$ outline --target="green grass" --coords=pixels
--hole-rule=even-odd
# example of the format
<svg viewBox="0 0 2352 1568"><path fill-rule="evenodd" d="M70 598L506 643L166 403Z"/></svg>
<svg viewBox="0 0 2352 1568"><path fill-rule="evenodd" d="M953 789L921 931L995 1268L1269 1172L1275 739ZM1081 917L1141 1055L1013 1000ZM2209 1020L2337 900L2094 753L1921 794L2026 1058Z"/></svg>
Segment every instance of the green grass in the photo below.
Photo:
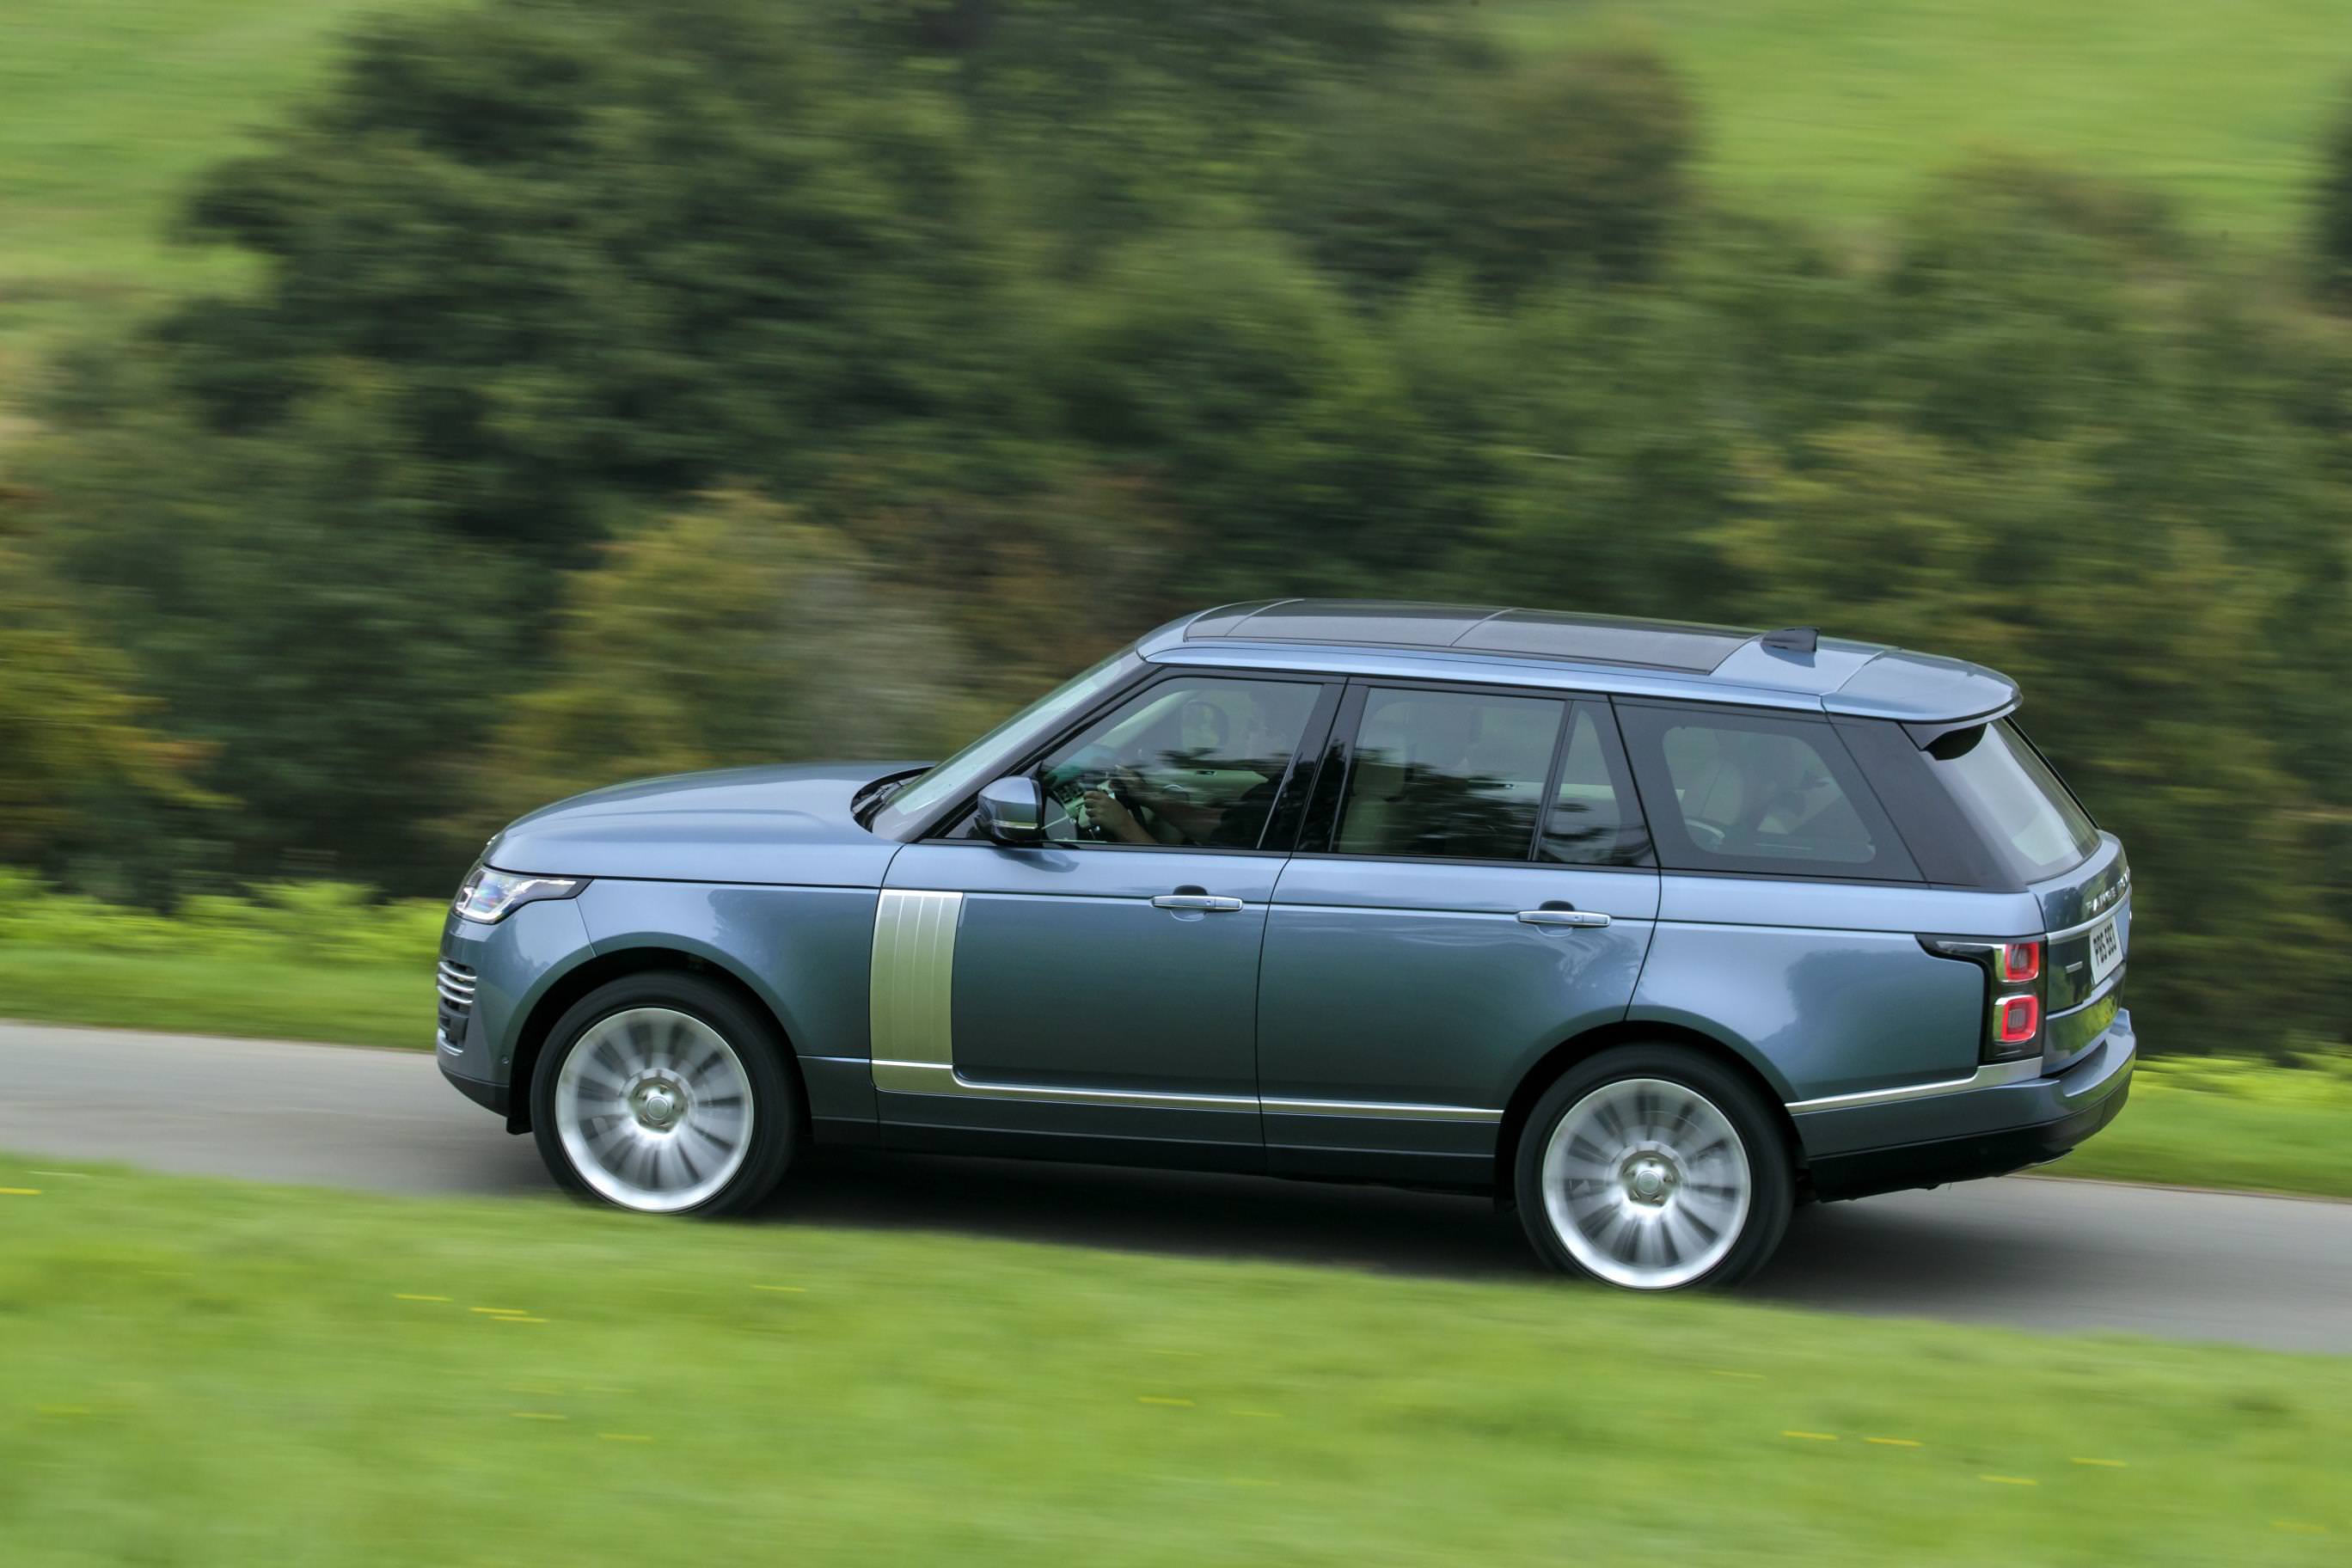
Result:
<svg viewBox="0 0 2352 1568"><path fill-rule="evenodd" d="M2352 1198L2352 1063L2337 1058L2328 1065L2296 1069L2185 1060L2145 1063L2136 1077L2130 1102L2116 1123L2046 1171L2056 1175Z"/></svg>
<svg viewBox="0 0 2352 1568"><path fill-rule="evenodd" d="M597 1563L2320 1563L2339 1561L2352 1521L2340 1457L2352 1449L2352 1360L1839 1318L1711 1300L1639 1301L1560 1284L1457 1284L913 1235L648 1222L546 1202L402 1202L1 1161L0 1222L0 1561L17 1568L142 1562L202 1566Z"/></svg>
<svg viewBox="0 0 2352 1568"><path fill-rule="evenodd" d="M338 33L361 15L415 5L420 0L8 0L0 6L0 399L67 331L144 307L171 291L237 279L229 258L165 246L163 234L190 181L207 166L248 146L251 129L270 121L319 75Z"/></svg>
<svg viewBox="0 0 2352 1568"><path fill-rule="evenodd" d="M2196 225L2273 241L2299 234L2320 130L2352 84L2352 26L2335 0L1501 0L1497 26L1529 48L1600 40L1636 40L1655 47L1690 77L1704 119L1708 174L1732 202L1853 227L1872 226L1918 195L1925 177L1976 149L2022 152L2149 183L2177 197Z"/></svg>
<svg viewBox="0 0 2352 1568"><path fill-rule="evenodd" d="M0 1017L112 1027L425 1049L432 1045L436 1020L431 952L413 964L327 964L228 959L195 954L125 954L0 944Z"/></svg>

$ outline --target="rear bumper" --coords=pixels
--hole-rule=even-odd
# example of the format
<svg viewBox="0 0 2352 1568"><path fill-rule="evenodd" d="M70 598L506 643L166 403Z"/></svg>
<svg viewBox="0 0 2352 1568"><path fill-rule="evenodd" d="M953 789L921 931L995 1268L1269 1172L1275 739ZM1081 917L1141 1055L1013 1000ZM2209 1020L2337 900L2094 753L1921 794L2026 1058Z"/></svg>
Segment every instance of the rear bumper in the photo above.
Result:
<svg viewBox="0 0 2352 1568"><path fill-rule="evenodd" d="M1991 1088L1872 1106L1801 1113L1794 1117L1816 1196L1837 1199L1996 1175L2056 1159L2109 1124L2126 1105L2136 1059L2136 1039L2128 1012L2120 1012L2100 1040L2062 1073Z"/></svg>

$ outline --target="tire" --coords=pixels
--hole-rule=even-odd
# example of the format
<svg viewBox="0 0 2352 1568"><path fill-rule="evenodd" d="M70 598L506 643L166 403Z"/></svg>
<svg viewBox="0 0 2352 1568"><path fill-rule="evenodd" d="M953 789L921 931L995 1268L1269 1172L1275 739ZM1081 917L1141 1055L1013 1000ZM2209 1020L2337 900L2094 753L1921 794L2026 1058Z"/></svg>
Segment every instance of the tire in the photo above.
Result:
<svg viewBox="0 0 2352 1568"><path fill-rule="evenodd" d="M785 1042L771 1019L730 990L688 973L659 972L622 977L593 991L559 1018L535 1067L530 1089L532 1129L541 1155L559 1184L584 1199L641 1213L716 1215L742 1212L766 1197L778 1184L799 1149L805 1122L803 1097Z"/></svg>
<svg viewBox="0 0 2352 1568"><path fill-rule="evenodd" d="M1630 1289L1651 1291L1729 1286L1749 1277L1779 1247L1793 1207L1795 1184L1790 1154L1772 1110L1743 1077L1699 1050L1675 1044L1624 1046L1600 1053L1567 1070L1535 1103L1516 1152L1512 1186L1523 1226L1540 1258L1563 1272Z"/></svg>

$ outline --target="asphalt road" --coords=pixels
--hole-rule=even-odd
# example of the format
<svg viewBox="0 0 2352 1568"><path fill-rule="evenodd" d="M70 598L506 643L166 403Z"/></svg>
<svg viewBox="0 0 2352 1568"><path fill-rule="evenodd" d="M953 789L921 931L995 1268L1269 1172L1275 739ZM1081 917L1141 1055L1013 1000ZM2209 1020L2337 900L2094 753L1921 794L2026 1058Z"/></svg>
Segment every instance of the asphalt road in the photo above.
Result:
<svg viewBox="0 0 2352 1568"><path fill-rule="evenodd" d="M1815 1307L2057 1331L2111 1330L2295 1350L2352 1352L2352 1205L2012 1178L1802 1210L1779 1258L1748 1290L1758 1297ZM0 1024L0 1149L50 1158L119 1162L162 1171L405 1193L536 1194L551 1190L530 1139L514 1137L442 1082L429 1054ZM829 1155L798 1169L764 1217L771 1223L937 1229L1135 1250L1261 1258L1419 1275L1528 1278L1537 1274L1515 1221L1478 1200L1249 1178L857 1152Z"/></svg>

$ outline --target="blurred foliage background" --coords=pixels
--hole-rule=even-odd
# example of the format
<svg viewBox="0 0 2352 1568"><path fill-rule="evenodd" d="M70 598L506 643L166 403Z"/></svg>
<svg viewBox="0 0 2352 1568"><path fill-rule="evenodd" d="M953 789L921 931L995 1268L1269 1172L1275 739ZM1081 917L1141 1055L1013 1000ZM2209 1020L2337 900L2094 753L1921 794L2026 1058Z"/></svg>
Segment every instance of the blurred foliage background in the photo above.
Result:
<svg viewBox="0 0 2352 1568"><path fill-rule="evenodd" d="M2352 109L2316 72L2352 81L2352 52L2285 48L2312 7L2271 0L2275 91L2217 42L2214 110L2082 135L2084 104L2021 99L2025 153L1937 143L1932 83L1891 115L1942 171L1922 186L1837 176L1818 211L1780 199L1805 139L1762 134L1792 67L1691 2L1629 30L1626 5L1379 0L489 0L366 12L241 0L151 0L159 29L205 13L227 44L305 16L235 112L266 128L243 141L156 115L176 243L152 289L85 293L1 245L0 364L10 379L0 458L0 858L68 892L159 908L310 879L441 893L501 821L551 795L648 772L824 754L937 754L1058 677L1170 616L1222 598L1316 593L1440 597L1823 628L1982 660L2024 682L2027 724L2133 855L2145 921L2133 999L2154 1050L2290 1053L2345 1043L2352 994ZM10 67L46 114L87 78L69 7L29 0ZM1916 7L1820 7L1811 80L1870 83L1855 38L1900 45ZM2270 146L2287 134L2304 150L2257 193L2176 176L2182 145ZM93 279L146 238L68 221ZM2193 52L2207 9L2168 7L2147 25ZM1948 96L1995 67L1964 54L1939 79Z"/></svg>

